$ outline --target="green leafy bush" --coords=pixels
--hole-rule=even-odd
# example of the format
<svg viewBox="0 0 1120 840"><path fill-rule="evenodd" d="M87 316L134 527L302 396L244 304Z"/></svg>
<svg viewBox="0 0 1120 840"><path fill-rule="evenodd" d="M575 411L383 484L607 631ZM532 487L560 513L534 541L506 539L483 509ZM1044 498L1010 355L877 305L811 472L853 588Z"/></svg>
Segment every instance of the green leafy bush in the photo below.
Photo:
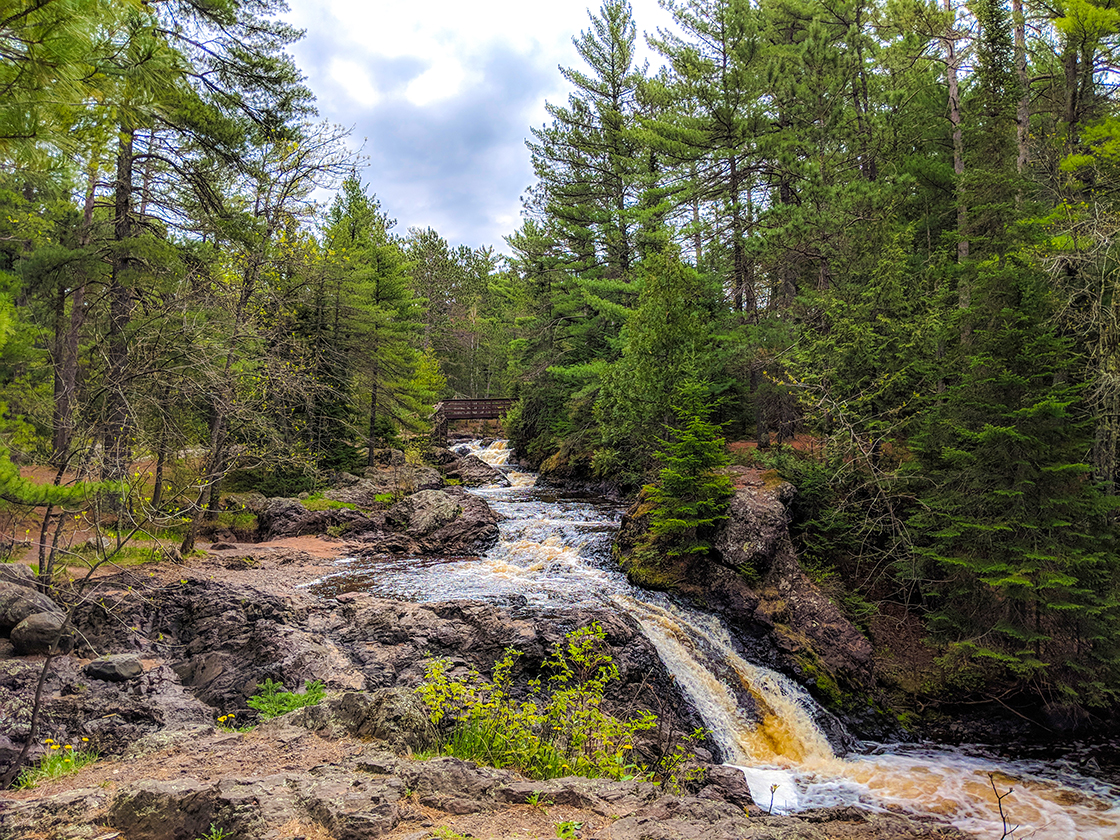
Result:
<svg viewBox="0 0 1120 840"><path fill-rule="evenodd" d="M432 659L427 662L425 679L417 691L429 709L433 724L449 726L449 734L441 746L441 752L497 767L512 767L530 778L545 779L574 775L622 779L652 776L649 769L634 762L632 750L636 733L654 728L657 717L648 711L623 722L601 709L605 687L618 678L618 670L604 646L605 632L598 623L569 633L564 644L557 644L545 665L553 670L546 692L541 680L529 681L530 698L522 701L512 697L512 669L521 652L508 648L495 665L491 682L472 671L465 679L452 679L448 673L450 662L445 659Z"/></svg>
<svg viewBox="0 0 1120 840"><path fill-rule="evenodd" d="M275 682L269 678L262 684L258 684L258 692L246 702L248 706L258 711L261 718L267 720L302 707L317 705L325 695L325 688L320 680L305 682L304 693L300 694L285 691L282 683Z"/></svg>

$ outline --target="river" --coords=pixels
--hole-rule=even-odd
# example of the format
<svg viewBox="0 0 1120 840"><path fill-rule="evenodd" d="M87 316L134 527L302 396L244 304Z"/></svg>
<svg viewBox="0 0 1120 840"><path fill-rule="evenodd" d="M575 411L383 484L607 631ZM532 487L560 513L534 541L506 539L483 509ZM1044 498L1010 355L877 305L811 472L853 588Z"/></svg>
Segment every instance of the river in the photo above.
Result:
<svg viewBox="0 0 1120 840"><path fill-rule="evenodd" d="M601 500L536 486L536 475L509 469L505 441L469 445L472 452L505 472L512 486L475 488L502 517L499 542L482 558L343 558L330 588L362 589L381 596L421 602L465 598L504 602L523 599L534 606L609 605L637 619L676 681L696 707L728 763L743 770L756 802L778 813L844 803L879 811L894 805L938 815L985 840L1117 840L1120 836L1120 788L1079 771L1070 760L1050 755L1040 760L999 758L999 750L976 746L951 749L928 744L862 744L856 754L838 757L814 720L820 711L808 693L783 675L745 660L719 618L675 603L668 597L632 587L611 559L609 548L621 516L619 509ZM731 685L742 686L754 697L762 714L745 714ZM1003 801L1009 824L1001 820L992 784L1001 792L1013 790Z"/></svg>

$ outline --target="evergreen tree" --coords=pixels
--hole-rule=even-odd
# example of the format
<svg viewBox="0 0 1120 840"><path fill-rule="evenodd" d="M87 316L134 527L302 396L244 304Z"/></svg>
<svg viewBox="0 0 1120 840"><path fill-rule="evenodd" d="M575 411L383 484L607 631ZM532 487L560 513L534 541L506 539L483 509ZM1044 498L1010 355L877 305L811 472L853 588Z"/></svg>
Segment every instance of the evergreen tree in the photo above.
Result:
<svg viewBox="0 0 1120 840"><path fill-rule="evenodd" d="M648 464L655 435L671 419L674 395L680 383L690 380L713 383L712 387L720 387L721 353L719 341L722 301L719 286L680 261L679 253L671 246L661 253L642 262L640 273L641 290L638 307L629 318L623 332L622 358L604 370L600 392L595 402L594 415L599 426L601 444L595 455L595 472L637 481Z"/></svg>
<svg viewBox="0 0 1120 840"><path fill-rule="evenodd" d="M648 536L650 546L663 550L669 557L708 552L711 548L710 537L715 523L727 518L728 499L733 493L730 479L722 470L729 462L720 426L710 421L713 406L707 401L708 387L696 381L685 381L675 389L672 409L676 422L665 427L669 438L660 441L662 448L655 456L661 464L657 483L644 489L652 506Z"/></svg>
<svg viewBox="0 0 1120 840"><path fill-rule="evenodd" d="M909 521L915 533L926 536L916 550L924 561L923 582L935 632L972 657L1004 664L1015 678L1030 681L1043 695L1099 704L1112 696L1120 662L1120 575L1105 514L1114 506L1092 481L1085 457L1092 445L1089 419L1078 407L1080 387L1069 383L1073 368L1068 346L1047 323L1050 299L1042 276L1016 258L985 263L978 274L969 355L960 379L927 408L914 443L921 469L913 480L923 507Z"/></svg>
<svg viewBox="0 0 1120 840"><path fill-rule="evenodd" d="M381 213L378 201L366 193L357 177L348 177L327 216L326 240L332 269L341 289L340 341L347 347L353 380L366 396L365 431L369 467L375 464L374 449L395 437L395 429L420 413L414 381L418 356L414 343L421 330L421 302L412 294L405 255L399 243L389 236L393 221Z"/></svg>

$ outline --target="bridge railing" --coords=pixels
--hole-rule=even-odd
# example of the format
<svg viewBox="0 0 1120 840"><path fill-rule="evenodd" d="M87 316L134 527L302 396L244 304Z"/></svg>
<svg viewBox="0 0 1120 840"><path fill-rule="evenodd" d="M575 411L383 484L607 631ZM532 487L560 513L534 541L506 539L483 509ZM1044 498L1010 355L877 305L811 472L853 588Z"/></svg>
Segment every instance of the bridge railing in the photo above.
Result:
<svg viewBox="0 0 1120 840"><path fill-rule="evenodd" d="M506 398L488 398L486 399L452 400L441 401L434 406L434 415L433 442L441 446L446 445L448 422L453 420L476 419L498 419L507 412L514 400Z"/></svg>

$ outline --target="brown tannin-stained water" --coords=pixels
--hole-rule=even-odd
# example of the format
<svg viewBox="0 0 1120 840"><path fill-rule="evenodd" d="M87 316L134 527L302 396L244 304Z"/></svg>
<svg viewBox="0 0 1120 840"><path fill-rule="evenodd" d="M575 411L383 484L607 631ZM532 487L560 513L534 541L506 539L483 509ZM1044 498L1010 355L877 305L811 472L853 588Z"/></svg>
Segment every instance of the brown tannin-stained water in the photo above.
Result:
<svg viewBox="0 0 1120 840"><path fill-rule="evenodd" d="M879 811L895 805L936 814L986 840L1008 837L1036 840L1120 840L1120 789L1082 773L1065 760L1010 760L987 756L983 747L954 749L925 745L863 743L861 753L838 758L816 722L823 713L805 690L786 677L745 659L718 617L676 604L666 596L632 587L612 560L609 548L622 512L603 500L537 487L535 475L509 469L506 442L498 441L487 447L469 444L471 452L505 472L512 486L475 489L503 516L499 542L482 558L341 558L339 571L314 587L323 594L357 590L418 602L466 598L536 606L611 605L637 620L681 688L695 706L729 764L742 768L757 804L779 813L845 803ZM993 774L1000 792L1014 788L1003 801L1008 826L1001 819L988 774ZM1018 824L1013 836L1004 831Z"/></svg>

